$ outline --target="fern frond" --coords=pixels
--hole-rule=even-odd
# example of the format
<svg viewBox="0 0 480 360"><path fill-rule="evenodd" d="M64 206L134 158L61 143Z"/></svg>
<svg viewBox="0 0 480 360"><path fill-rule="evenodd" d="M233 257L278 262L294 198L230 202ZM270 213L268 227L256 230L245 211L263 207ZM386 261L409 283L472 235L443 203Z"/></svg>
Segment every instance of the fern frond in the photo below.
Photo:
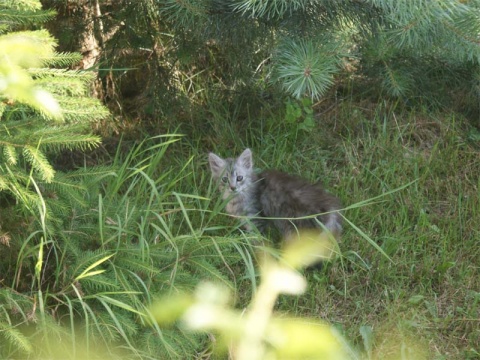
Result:
<svg viewBox="0 0 480 360"><path fill-rule="evenodd" d="M27 312L32 309L33 301L31 297L21 294L9 288L5 287L0 289L0 303L3 308L8 310L9 312L17 315L17 318L24 322L28 321L28 317ZM8 320L8 325L12 321Z"/></svg>
<svg viewBox="0 0 480 360"><path fill-rule="evenodd" d="M80 282L87 293L95 294L101 292L111 292L119 290L118 284L115 281L115 280L108 276L104 276L102 273L97 275L81 279ZM95 295L92 296L95 297Z"/></svg>
<svg viewBox="0 0 480 360"><path fill-rule="evenodd" d="M160 272L159 268L153 264L149 262L145 261L142 255L139 251L135 251L124 249L115 259L116 266L137 272L145 274L149 274L151 276Z"/></svg>
<svg viewBox="0 0 480 360"><path fill-rule="evenodd" d="M136 331L138 329L137 325L128 314L116 307L114 312L111 307L108 301L104 298L98 297L98 301L102 304L107 311L108 316L110 317L109 321L115 323L115 331L129 344L129 336L133 335Z"/></svg>
<svg viewBox="0 0 480 360"><path fill-rule="evenodd" d="M23 172L19 171L15 168L11 168L6 164L2 165L4 166L0 166L0 174L3 174L3 180L7 183L3 186L20 202L25 205L26 209L32 210L36 208L38 203L38 194L32 191L25 186L29 179L29 176Z"/></svg>
<svg viewBox="0 0 480 360"><path fill-rule="evenodd" d="M64 174L65 178L72 179L81 179L89 182L97 182L107 177L116 176L115 168L111 166L103 166L99 165L101 166L87 167L81 168Z"/></svg>
<svg viewBox="0 0 480 360"><path fill-rule="evenodd" d="M70 180L64 176L64 174L60 172L56 172L55 177L50 183L44 184L45 191L50 195L48 196L58 202L61 199L71 204L72 207L83 207L87 205L85 198L86 189L80 184L76 182ZM64 214L67 209L67 205L61 208Z"/></svg>
<svg viewBox="0 0 480 360"><path fill-rule="evenodd" d="M213 264L209 261L203 257L195 257L188 260L185 265L197 274L195 275L205 279L209 279L215 282L221 283L231 288L231 283L225 275Z"/></svg>
<svg viewBox="0 0 480 360"><path fill-rule="evenodd" d="M96 262L100 261L105 258L106 254L104 250L99 250L93 251L86 251L80 254L74 264L70 264L72 265L69 270L69 276L74 279L84 272ZM91 277L85 277L82 281L86 279L93 278ZM103 279L100 283L104 282ZM115 283L113 286L117 286ZM100 276L102 275L97 275Z"/></svg>

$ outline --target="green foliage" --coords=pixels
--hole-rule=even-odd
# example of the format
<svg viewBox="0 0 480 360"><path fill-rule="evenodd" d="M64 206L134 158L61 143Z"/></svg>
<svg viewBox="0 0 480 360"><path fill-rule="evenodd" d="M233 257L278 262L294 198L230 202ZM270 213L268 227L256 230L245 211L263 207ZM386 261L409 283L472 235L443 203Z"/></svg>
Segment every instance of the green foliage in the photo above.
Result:
<svg viewBox="0 0 480 360"><path fill-rule="evenodd" d="M279 46L276 57L274 57L274 79L279 82L286 92L293 95L297 99L305 97L317 98L325 93L329 87L333 85L334 81L334 75L339 72L340 61L341 57L339 51L335 48L338 44L331 44L325 39L321 40L317 39L314 41L310 40L292 41L292 39L285 39ZM336 53L337 57L331 55Z"/></svg>
<svg viewBox="0 0 480 360"><path fill-rule="evenodd" d="M292 1L286 0L262 1L250 0L245 1L238 1L234 6L234 10L242 13L248 15L253 18L264 18L268 20L274 18L280 18L291 13L302 9L309 5L310 0L294 0Z"/></svg>
<svg viewBox="0 0 480 360"><path fill-rule="evenodd" d="M43 23L52 19L56 15L55 11L49 10L42 10L40 1L36 0L21 0L17 1L13 0L5 0L0 3L0 18L3 19L0 30L0 34L6 31L16 30L33 26Z"/></svg>
<svg viewBox="0 0 480 360"><path fill-rule="evenodd" d="M103 54L100 75L109 101L122 113L126 112L134 118L141 117L172 122L189 118L193 123L199 112L205 111L205 105L219 101L231 111L241 111L243 121L267 103L277 107L287 97L298 99L309 97L315 102L334 97L347 98L355 88L355 97L393 100L408 106L428 106L434 108L457 109L475 117L478 113L479 79L478 61L479 57L478 35L480 27L478 1L404 1L376 0L366 1L300 0L296 1L270 0L261 1L243 0L214 1L208 0L147 0L138 2L119 1L109 6L100 3L100 12L109 15L104 19L92 19L98 28L103 27ZM70 22L74 22L67 5L52 1ZM123 71L109 71L119 68Z"/></svg>
<svg viewBox="0 0 480 360"><path fill-rule="evenodd" d="M80 56L54 52L56 41L45 32L32 35L25 20L0 25L2 35L22 30L21 39L28 39L22 51L41 54L39 62L16 51L17 37L6 37L0 52L7 50L17 66L1 68L6 91L1 100L0 249L2 255L0 301L0 358L181 358L208 357L211 336L187 333L176 322L168 329L159 328L148 310L158 297L192 291L201 280L212 279L233 291L240 309L258 289L251 235L242 233L222 210L224 205L210 181L203 154L218 147L235 153L246 146L253 147L259 168L275 167L319 181L345 201L347 219L338 259L320 271L306 272L309 285L303 297L277 297L275 306L282 315L327 319L366 358L408 357L465 359L478 357L480 336L477 324L479 275L474 263L478 257L478 132L456 115L401 110L390 102L352 101L363 84L370 95L406 100L411 104L443 105L465 101L465 108L478 103L478 44L468 34L478 34L478 1L290 1L167 1L109 2L117 12L104 12L100 18L111 38L105 38L105 67L100 73L103 79L130 91L132 82L122 82L134 72L144 91L131 102L136 111L144 108L190 121L180 125L189 135L179 142L176 136L157 137L141 144L121 143L115 156L102 160L111 165L60 172L48 161L52 153L92 147L98 140L85 130L90 121L107 116L104 108L88 97L86 89L94 74L49 68L71 64ZM25 0L4 2L15 15L27 10L44 17ZM105 68L118 68L119 54L134 54L134 66L120 66L130 71L108 72ZM306 79L304 70L314 64L314 78ZM6 76L14 70L22 81L14 83ZM335 96L314 102L334 87ZM285 100L284 91L298 95L301 99ZM52 116L57 108L63 108L62 118ZM113 31L125 16L127 25Z"/></svg>
<svg viewBox="0 0 480 360"><path fill-rule="evenodd" d="M153 51L157 57L148 66L161 82L147 84L148 93L153 93L158 101L153 101L149 108L155 108L162 114L183 112L188 105L195 107L218 99L245 104L245 98L253 108L258 106L255 100L267 98L280 98L286 95L297 99L308 97L317 100L336 90L336 95L345 96L344 90L355 88L359 96L400 100L406 104L465 109L470 115L478 113L478 80L480 52L477 35L480 29L478 1L392 1L388 0L356 1L336 1L232 0L226 1L192 0L178 1L160 0L135 3L125 14L127 19L137 24L138 33L127 38L120 34L107 45L114 49L128 40L128 48L153 48L160 43L162 51ZM158 106L168 100L169 106ZM151 37L142 36L147 31Z"/></svg>
<svg viewBox="0 0 480 360"><path fill-rule="evenodd" d="M118 153L109 168L84 169L62 175L58 181L68 185L71 180L82 179L81 185L87 190L78 202L70 202L63 212L54 216L62 220L60 231L47 222L41 231L34 231L36 224L30 224L26 230L11 232L10 248L2 248L5 259L0 268L5 284L9 284L0 295L4 297L1 307L0 326L8 330L0 334L1 340L0 353L2 357L59 358L75 358L80 355L113 358L121 354L135 358L155 358L162 354L163 358L176 358L194 354L205 346L206 337L193 334L187 336L175 327L166 332L153 325L147 310L156 298L162 295L192 289L201 279L209 279L233 289L231 273L226 273L222 268L235 266L241 260L236 246L245 247L237 239L221 238L215 235L213 216L208 207L212 204L209 198L182 194L180 181L190 175L189 164L174 171L165 160L168 147L181 138L173 135L157 137L141 144L132 146L128 154ZM59 348L54 346L56 340L66 345ZM51 210L48 206L44 209L47 218ZM216 204L213 211L220 212Z"/></svg>
<svg viewBox="0 0 480 360"><path fill-rule="evenodd" d="M238 153L247 146L252 148L258 168L275 168L302 175L313 181L321 181L327 189L340 197L347 208L344 213L349 222L345 222L338 259L321 271L312 271L305 273L310 286L306 294L297 298L280 296L275 310L288 315L321 318L331 323L358 349L363 350L363 359L400 358L404 353L407 358L426 359L437 358L474 359L480 346L478 327L463 319L474 319L479 309L478 301L471 302L479 285L478 269L470 267L478 256L477 245L479 205L478 196L478 141L471 134L475 128L457 114L430 113L426 110L406 112L388 102L380 104L340 100L336 103L328 102L313 105L316 120L322 118L310 132L294 131L285 114L301 120L301 104L294 103L289 110L277 109L250 120L248 130L238 116L226 117L222 112L209 122L218 125L207 130L215 133L217 145L204 145L206 151Z"/></svg>
<svg viewBox="0 0 480 360"><path fill-rule="evenodd" d="M478 270L470 266L476 257L476 220L478 213L477 184L473 175L479 172L475 145L458 131L466 122L452 117L443 125L438 118L422 113L398 114L389 108L377 107L365 117L365 108L343 103L327 125L313 127L312 131L295 133L285 131L291 124L261 120L262 128L230 128L240 140L233 145L243 149L242 141L251 141L258 158L257 165L263 168L269 166L304 175L314 181L320 180L349 205L345 215L355 227L346 223L338 259L327 265L323 271L306 271L309 286L301 297L279 296L274 307L283 317L309 317L325 319L350 341L358 357L383 358L403 353L421 359L441 356L448 352L451 359L473 358L478 345L478 328L463 319L474 319L478 310ZM37 357L55 357L54 342L61 338L65 348L56 358L79 356L123 356L143 358L191 358L205 352L211 343L208 336L187 332L175 322L167 329L156 327L150 315L142 315L160 297L191 292L201 280L212 280L228 288L237 300L235 307L243 308L252 294L259 291L250 242L258 239L235 229L236 222L223 214L223 204L209 178L204 154L208 150L191 142L194 138L164 136L139 144L120 144L118 153L111 161L115 171L98 171L98 177L86 177L85 206L75 206L64 216L63 231L44 235L43 263L37 279L34 274L39 254L41 232L30 232L23 236L12 233L9 248L1 244L4 258L0 270L5 280L0 324L10 332L3 334L0 349L4 357L27 357L29 347ZM164 312L172 316L178 308L165 308ZM47 334L56 334L47 348ZM221 139L222 147L230 135L225 133ZM174 302L184 309L189 304ZM398 126L400 117L408 120ZM213 122L226 120L220 115ZM330 125L338 121L337 129Z"/></svg>
<svg viewBox="0 0 480 360"><path fill-rule="evenodd" d="M453 103L447 99L453 91L470 93L470 102L478 97L477 85L470 80L478 71L480 48L477 41L470 35L478 32L480 25L478 14L480 4L476 1L466 2L445 0L436 2L382 1L372 1L372 4L383 13L383 20L378 26L378 31L365 38L364 46L366 50L361 60L366 74L379 80L386 95L405 98L421 97L432 104L448 106Z"/></svg>
<svg viewBox="0 0 480 360"><path fill-rule="evenodd" d="M311 131L315 126L312 104L311 100L308 98L304 98L301 100L296 102L294 101L289 101L286 103L285 122L288 124L296 124L298 129L298 130Z"/></svg>
<svg viewBox="0 0 480 360"><path fill-rule="evenodd" d="M79 54L60 54L55 52L56 40L45 30L24 30L25 25L38 25L55 15L52 11L42 12L39 1L24 1L16 3L2 3L1 10L9 13L3 15L8 27L0 37L1 58L0 69L1 94L0 121L1 125L0 136L0 201L7 202L10 195L20 203L18 210L38 214L37 207L43 202L52 211L47 212L49 221L54 219L53 213L64 212L70 206L69 202L76 199L77 203L83 196L84 189L79 181L57 174L48 158L52 153L59 153L65 150L87 149L97 146L100 141L99 137L88 133L90 124L108 116L108 111L98 101L90 97L88 88L93 75L70 70L51 68L47 66L69 66L81 59Z"/></svg>
<svg viewBox="0 0 480 360"><path fill-rule="evenodd" d="M194 294L175 295L158 302L152 309L154 317L161 325L169 324L179 318L187 329L195 331L212 331L218 334L219 343L214 350L219 353L226 352L228 347L230 357L241 360L296 358L342 359L356 358L353 351L336 331L327 324L317 321L296 318L288 319L273 315L273 309L279 294L300 295L306 291L306 281L295 269L310 265L319 259L312 260L312 254L323 256L328 259L332 257L332 244L327 235L317 232L301 232L296 239L291 239L278 261L272 259L267 252L260 255L262 281L248 307L248 311L239 313L231 308L229 292L213 283L205 283L198 286Z"/></svg>

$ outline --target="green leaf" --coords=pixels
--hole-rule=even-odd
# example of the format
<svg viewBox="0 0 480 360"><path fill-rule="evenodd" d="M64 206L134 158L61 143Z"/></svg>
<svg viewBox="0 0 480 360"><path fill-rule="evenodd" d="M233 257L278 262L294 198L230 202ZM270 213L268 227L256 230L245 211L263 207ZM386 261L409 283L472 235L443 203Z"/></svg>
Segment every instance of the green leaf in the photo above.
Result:
<svg viewBox="0 0 480 360"><path fill-rule="evenodd" d="M364 348L368 355L368 359L371 359L372 357L373 346L374 338L372 327L367 325L361 325L359 331L363 341Z"/></svg>
<svg viewBox="0 0 480 360"><path fill-rule="evenodd" d="M80 279L99 274L104 272L106 270L102 270L90 271L91 270L103 263L115 255L116 254L112 254L107 256L106 256L95 262L91 265L86 268L82 273L75 278L76 281L80 280Z"/></svg>

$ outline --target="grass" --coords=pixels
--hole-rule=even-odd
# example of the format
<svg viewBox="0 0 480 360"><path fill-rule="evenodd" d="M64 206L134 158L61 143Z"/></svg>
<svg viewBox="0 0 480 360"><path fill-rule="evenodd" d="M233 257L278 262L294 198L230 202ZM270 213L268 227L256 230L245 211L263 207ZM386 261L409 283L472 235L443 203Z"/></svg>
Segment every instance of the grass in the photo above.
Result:
<svg viewBox="0 0 480 360"><path fill-rule="evenodd" d="M310 303L302 305L306 309L320 309L314 304L331 304L320 308L330 321L339 323L351 339L360 339L359 329L364 325L369 325L380 342L389 341L400 347L414 339L426 350L425 358L471 358L478 356L479 340L478 323L478 305L470 299L479 295L478 268L475 264L478 254L478 225L473 219L479 217L478 184L468 180L479 171L478 151L463 142L454 117L449 115L439 119L423 114L407 114L400 123L394 121L393 114L386 114L382 121L359 118L343 121L337 151L343 161L337 180L339 194L345 203L356 203L390 191L415 180L411 186L371 205L346 211L346 216L358 227L375 241L392 258L390 262L366 242L351 227L347 227L341 245L346 261L333 263L325 275L329 277L324 289L318 289L313 282ZM385 358L383 347L377 343L377 358Z"/></svg>
<svg viewBox="0 0 480 360"><path fill-rule="evenodd" d="M398 113L383 106L365 108L352 104L339 105L328 117L318 119L318 128L308 133L300 131L296 127L268 117L253 120L246 131L238 119L214 119L217 128L224 122L225 133L219 133L218 144L211 150L224 155L238 154L246 145L252 148L258 167L272 167L301 175L313 181L321 180L327 188L342 199L347 209L344 214L354 226L346 225L341 244L342 256L320 273L307 273L309 292L300 298L284 297L279 301L278 310L285 313L324 319L342 329L348 338L371 358L397 358L393 355L414 353L416 358L443 359L471 359L479 357L480 347L479 314L480 284L478 266L480 256L478 217L480 219L478 143L467 141L468 123L454 114L431 114L415 111ZM376 243L391 260L384 256L361 235L360 231ZM197 171L209 171L204 164ZM363 206L352 206L373 199ZM233 132L235 142L229 135Z"/></svg>
<svg viewBox="0 0 480 360"><path fill-rule="evenodd" d="M208 234L221 228L212 229L208 198L189 193L183 193L179 184L192 174L189 162L182 162L179 169L175 169L172 163L165 162L168 147L179 140L180 136L159 136L132 147L126 154L119 152L111 160L111 167L96 181L87 178L86 208L75 207L62 219L62 229L56 229L42 217L38 221L34 218L12 234L11 248L4 247L5 260L2 264L2 283L6 285L0 292L1 358L115 358L121 357L143 359L189 357L205 348L206 336L197 334L182 334L179 329L160 329L149 316L148 308L159 295L192 290L201 279L210 278L233 289L234 283L231 273L218 270L236 265L241 257L237 249L242 250L242 245L233 240ZM37 227L49 229L44 231L28 233Z"/></svg>
<svg viewBox="0 0 480 360"><path fill-rule="evenodd" d="M4 357L79 356L101 343L100 357L121 354L129 358L192 357L208 348L209 338L198 334L189 334L177 327L166 329L151 325L139 315L162 294L190 291L203 279L212 279L229 287L235 295L237 308L246 307L258 284L254 247L250 245L256 235L241 233L236 221L224 214L223 204L210 180L207 158L208 150L226 156L239 154L246 146L252 148L257 168L274 168L301 175L313 181L322 181L326 188L340 197L344 204L346 221L338 258L319 271L307 271L308 289L304 296L280 296L276 308L279 313L326 320L340 330L364 358L477 359L480 351L480 282L478 263L480 256L478 219L480 215L478 142L468 139L469 123L456 115L396 110L387 106L343 102L316 119L316 127L306 132L296 123L282 121L282 111L266 108L249 117L248 112L212 105L203 122L197 118L182 124L174 131L185 135L157 137L118 153L110 159L114 173L88 185L87 209L73 209L64 222L62 236L44 231L45 264L38 288L28 274L34 275L40 244L34 222L16 234L12 233L10 256L14 260L16 250L23 264L3 265L6 288L0 294L5 301L0 325L8 344L0 348ZM39 295L41 300L44 331L31 320L40 311L33 306ZM58 338L66 339L67 349L57 354L54 344ZM43 340L54 333L47 347L39 347ZM41 290L28 295L28 288ZM53 277L44 274L54 268Z"/></svg>

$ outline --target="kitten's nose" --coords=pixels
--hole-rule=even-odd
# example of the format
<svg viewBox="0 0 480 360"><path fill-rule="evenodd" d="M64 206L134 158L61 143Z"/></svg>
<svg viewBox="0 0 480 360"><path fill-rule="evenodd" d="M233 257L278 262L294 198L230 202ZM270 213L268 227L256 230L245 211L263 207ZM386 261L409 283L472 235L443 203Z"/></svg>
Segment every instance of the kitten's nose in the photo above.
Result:
<svg viewBox="0 0 480 360"><path fill-rule="evenodd" d="M231 191L235 191L236 190L236 186L232 186L232 184L230 187Z"/></svg>

